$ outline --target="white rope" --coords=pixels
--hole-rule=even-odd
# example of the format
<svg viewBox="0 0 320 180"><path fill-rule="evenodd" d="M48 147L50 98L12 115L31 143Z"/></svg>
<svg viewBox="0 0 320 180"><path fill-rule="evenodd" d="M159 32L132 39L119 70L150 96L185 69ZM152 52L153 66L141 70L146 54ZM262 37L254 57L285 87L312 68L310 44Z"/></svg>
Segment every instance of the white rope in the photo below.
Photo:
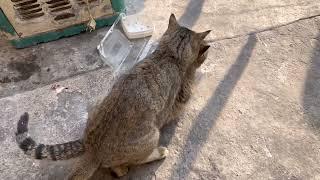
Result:
<svg viewBox="0 0 320 180"><path fill-rule="evenodd" d="M85 2L87 6L87 10L90 17L90 19L88 23L87 24L87 30L91 31L90 32L96 29L96 22L91 13L90 8L89 1L87 0L85 0Z"/></svg>

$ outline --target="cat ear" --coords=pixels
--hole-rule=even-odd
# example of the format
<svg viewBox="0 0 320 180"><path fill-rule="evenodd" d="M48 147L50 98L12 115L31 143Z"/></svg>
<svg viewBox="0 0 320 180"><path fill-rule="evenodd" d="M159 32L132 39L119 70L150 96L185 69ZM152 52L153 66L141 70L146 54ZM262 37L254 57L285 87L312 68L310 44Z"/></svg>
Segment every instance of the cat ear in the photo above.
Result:
<svg viewBox="0 0 320 180"><path fill-rule="evenodd" d="M201 56L205 54L210 47L210 45L205 45L200 47L199 56Z"/></svg>
<svg viewBox="0 0 320 180"><path fill-rule="evenodd" d="M204 45L202 46L201 47L199 53L199 55L194 64L196 68L200 67L203 63L207 57L208 53L208 49L211 47L208 45Z"/></svg>
<svg viewBox="0 0 320 180"><path fill-rule="evenodd" d="M201 32L202 33L197 33L197 34L200 38L201 39L203 40L211 31L212 30L207 30L209 31Z"/></svg>
<svg viewBox="0 0 320 180"><path fill-rule="evenodd" d="M172 27L178 27L179 25L174 14L173 13L170 15L169 22L168 28L169 26L169 28Z"/></svg>

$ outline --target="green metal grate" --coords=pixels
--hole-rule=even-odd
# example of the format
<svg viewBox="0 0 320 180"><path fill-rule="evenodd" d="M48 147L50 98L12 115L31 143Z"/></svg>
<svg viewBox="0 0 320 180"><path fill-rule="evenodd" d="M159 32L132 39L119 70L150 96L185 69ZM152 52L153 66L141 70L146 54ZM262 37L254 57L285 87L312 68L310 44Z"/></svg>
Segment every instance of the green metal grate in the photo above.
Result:
<svg viewBox="0 0 320 180"><path fill-rule="evenodd" d="M12 39L11 42L16 48L23 48L31 46L37 44L45 42L47 42L74 35L78 34L85 31L87 27L86 24L75 25L61 30L39 34L35 35L31 37L19 38L16 33L13 27L1 9L0 10L0 30L4 31L11 34L12 35L17 38ZM113 10L115 13L115 15L111 17L96 19L96 28L100 28L105 26L109 26L113 24L119 13L124 12L125 12L125 9L124 0L111 0Z"/></svg>

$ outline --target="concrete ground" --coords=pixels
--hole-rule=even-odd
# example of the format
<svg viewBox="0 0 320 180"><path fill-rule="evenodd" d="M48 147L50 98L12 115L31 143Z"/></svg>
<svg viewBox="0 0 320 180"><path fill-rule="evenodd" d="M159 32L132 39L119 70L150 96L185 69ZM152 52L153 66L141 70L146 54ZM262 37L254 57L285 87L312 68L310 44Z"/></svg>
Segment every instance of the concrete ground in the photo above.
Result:
<svg viewBox="0 0 320 180"><path fill-rule="evenodd" d="M254 180L261 179L320 180L320 16L320 4L318 0L241 0L235 1L213 0L199 0L181 1L163 0L159 1L127 0L128 13L145 12L154 22L156 30L151 40L156 41L165 30L170 12L174 12L182 24L197 30L213 30L208 40L212 46L207 60L198 72L193 96L178 124L171 124L164 128L160 144L168 146L170 153L166 160L132 168L129 175L121 179L182 179L227 179ZM27 158L16 145L14 134L18 118L25 111L30 112L30 134L38 141L44 143L59 143L75 139L81 136L86 122L87 110L110 87L112 71L108 66L104 66L97 53L95 47L108 29L102 29L97 31L55 41L20 50L16 50L3 41L0 44L0 170L0 179L61 179L68 174L72 161L58 162L37 161ZM111 178L106 170L100 169L92 179L106 179ZM58 95L51 88L55 83L69 88Z"/></svg>

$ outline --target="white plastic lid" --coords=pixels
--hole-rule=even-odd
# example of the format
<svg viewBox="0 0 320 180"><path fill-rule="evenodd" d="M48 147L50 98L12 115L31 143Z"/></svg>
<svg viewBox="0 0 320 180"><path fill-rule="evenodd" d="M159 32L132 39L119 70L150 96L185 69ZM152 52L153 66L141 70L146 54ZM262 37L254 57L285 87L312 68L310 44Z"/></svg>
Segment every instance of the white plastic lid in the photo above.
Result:
<svg viewBox="0 0 320 180"><path fill-rule="evenodd" d="M123 16L121 20L122 27L126 35L129 39L143 38L144 37L151 36L154 30L154 27L150 19L148 19L146 15L139 13L140 14L136 14L127 16Z"/></svg>

